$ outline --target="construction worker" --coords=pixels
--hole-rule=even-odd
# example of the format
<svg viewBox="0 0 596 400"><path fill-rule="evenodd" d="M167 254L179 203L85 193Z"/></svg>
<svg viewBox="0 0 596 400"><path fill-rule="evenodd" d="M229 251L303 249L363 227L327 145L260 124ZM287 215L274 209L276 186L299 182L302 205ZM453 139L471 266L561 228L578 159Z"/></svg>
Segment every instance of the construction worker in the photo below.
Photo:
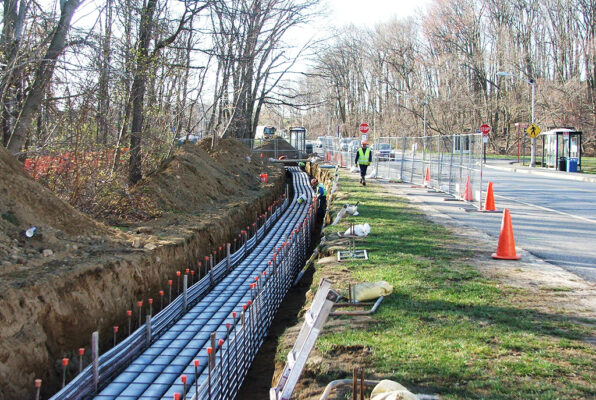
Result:
<svg viewBox="0 0 596 400"><path fill-rule="evenodd" d="M311 184L316 193L317 197L318 204L317 217L318 220L322 220L324 218L326 209L326 201L327 191L324 185L315 178L311 179Z"/></svg>
<svg viewBox="0 0 596 400"><path fill-rule="evenodd" d="M356 154L355 163L360 169L361 176L360 183L365 186L366 184L365 178L368 167L372 161L372 154L371 150L367 146L367 142L363 140L361 143L361 148L359 148Z"/></svg>

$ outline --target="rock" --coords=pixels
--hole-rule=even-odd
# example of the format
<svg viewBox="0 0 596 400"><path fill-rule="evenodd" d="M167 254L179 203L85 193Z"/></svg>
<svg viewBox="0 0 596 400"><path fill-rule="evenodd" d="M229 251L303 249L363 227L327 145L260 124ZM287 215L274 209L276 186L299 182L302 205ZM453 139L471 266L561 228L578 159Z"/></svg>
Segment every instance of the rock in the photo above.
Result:
<svg viewBox="0 0 596 400"><path fill-rule="evenodd" d="M75 244L72 245L72 250L74 251L78 250L78 246Z"/></svg>
<svg viewBox="0 0 596 400"><path fill-rule="evenodd" d="M150 234L153 230L153 228L149 226L141 226L136 229L136 233L139 234Z"/></svg>
<svg viewBox="0 0 596 400"><path fill-rule="evenodd" d="M44 249L42 252L43 256L46 257L52 256L55 253L50 249Z"/></svg>
<svg viewBox="0 0 596 400"><path fill-rule="evenodd" d="M144 248L148 250L153 250L157 248L157 247L158 246L153 243L148 243L146 244L145 244Z"/></svg>
<svg viewBox="0 0 596 400"><path fill-rule="evenodd" d="M132 247L135 248L141 248L142 244L141 239L139 238L134 238L132 241Z"/></svg>

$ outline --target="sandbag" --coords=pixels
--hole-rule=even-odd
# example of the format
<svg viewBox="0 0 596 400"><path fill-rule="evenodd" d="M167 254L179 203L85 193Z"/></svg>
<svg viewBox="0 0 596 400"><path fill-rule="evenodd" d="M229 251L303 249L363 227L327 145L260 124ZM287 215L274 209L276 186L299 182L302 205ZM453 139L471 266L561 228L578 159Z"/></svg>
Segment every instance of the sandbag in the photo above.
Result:
<svg viewBox="0 0 596 400"><path fill-rule="evenodd" d="M355 205L351 205L347 204L346 207L346 213L350 214L351 215L358 215L357 206L358 208L359 203L358 201Z"/></svg>
<svg viewBox="0 0 596 400"><path fill-rule="evenodd" d="M360 302L370 300L374 300L382 296L386 296L392 293L393 289L392 285L385 281L380 281L376 282L368 282L357 284L353 286L354 298Z"/></svg>
<svg viewBox="0 0 596 400"><path fill-rule="evenodd" d="M406 388L402 385L396 382L388 380L383 380L376 385L371 394L371 400L399 400L403 399L408 400L416 400L417 396L412 393Z"/></svg>
<svg viewBox="0 0 596 400"><path fill-rule="evenodd" d="M377 171L375 167L373 167L368 174L368 177L372 178L376 178L377 176Z"/></svg>
<svg viewBox="0 0 596 400"><path fill-rule="evenodd" d="M354 225L352 231L352 228L349 228L345 231L344 236L351 236L353 235L361 237L367 237L371 230L369 223Z"/></svg>

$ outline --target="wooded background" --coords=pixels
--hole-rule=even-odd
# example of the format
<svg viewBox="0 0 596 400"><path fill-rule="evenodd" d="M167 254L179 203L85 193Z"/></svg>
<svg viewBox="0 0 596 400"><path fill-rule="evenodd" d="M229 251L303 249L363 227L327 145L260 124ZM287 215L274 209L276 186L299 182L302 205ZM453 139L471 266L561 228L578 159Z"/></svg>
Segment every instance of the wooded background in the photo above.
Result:
<svg viewBox="0 0 596 400"><path fill-rule="evenodd" d="M583 131L584 154L594 154L596 150L595 124L596 120L596 2L592 0L434 0L426 12L415 18L396 20L373 27L348 27L337 31L334 38L319 51L310 76L302 82L302 90L308 103L314 105L304 124L323 133L336 133L338 125L343 136L358 136L358 125L364 121L375 127L376 136L423 136L423 115L426 102L428 134L453 134L474 132L484 123L493 126L488 151L496 153L511 153L517 144L516 122L528 124L531 120L531 85L519 79L496 75L499 70L536 83L536 123L544 130L552 126L571 126Z"/></svg>

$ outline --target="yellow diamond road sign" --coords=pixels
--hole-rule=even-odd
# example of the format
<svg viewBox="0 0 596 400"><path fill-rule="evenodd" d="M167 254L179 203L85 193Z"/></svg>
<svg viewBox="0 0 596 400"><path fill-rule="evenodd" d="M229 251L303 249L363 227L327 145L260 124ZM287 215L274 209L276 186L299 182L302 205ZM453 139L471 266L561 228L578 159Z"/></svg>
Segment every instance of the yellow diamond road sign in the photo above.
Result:
<svg viewBox="0 0 596 400"><path fill-rule="evenodd" d="M532 138L535 138L540 134L541 130L536 124L531 124L526 130L527 134Z"/></svg>

